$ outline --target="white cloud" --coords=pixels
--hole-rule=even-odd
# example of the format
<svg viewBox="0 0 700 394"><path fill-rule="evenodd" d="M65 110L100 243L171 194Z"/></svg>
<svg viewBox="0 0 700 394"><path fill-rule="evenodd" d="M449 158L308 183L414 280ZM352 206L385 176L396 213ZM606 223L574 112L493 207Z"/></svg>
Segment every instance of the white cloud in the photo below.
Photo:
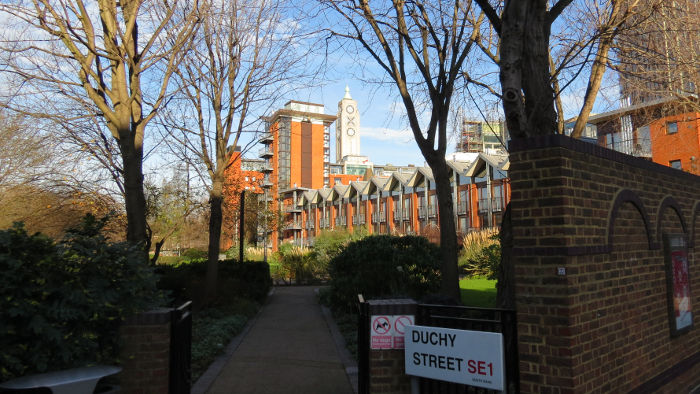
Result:
<svg viewBox="0 0 700 394"><path fill-rule="evenodd" d="M403 145L410 144L414 144L413 132L409 129L401 129L401 130L382 127L361 127L361 137L377 141L390 141L395 144L399 144Z"/></svg>

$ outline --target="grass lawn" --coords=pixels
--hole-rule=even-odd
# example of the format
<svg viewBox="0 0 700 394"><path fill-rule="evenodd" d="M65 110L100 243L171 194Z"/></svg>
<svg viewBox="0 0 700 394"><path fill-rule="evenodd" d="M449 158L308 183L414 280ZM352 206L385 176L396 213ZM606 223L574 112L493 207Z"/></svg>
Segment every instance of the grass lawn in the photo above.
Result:
<svg viewBox="0 0 700 394"><path fill-rule="evenodd" d="M491 280L479 278L466 278L459 281L462 303L467 306L480 307L495 307L496 303L496 280Z"/></svg>

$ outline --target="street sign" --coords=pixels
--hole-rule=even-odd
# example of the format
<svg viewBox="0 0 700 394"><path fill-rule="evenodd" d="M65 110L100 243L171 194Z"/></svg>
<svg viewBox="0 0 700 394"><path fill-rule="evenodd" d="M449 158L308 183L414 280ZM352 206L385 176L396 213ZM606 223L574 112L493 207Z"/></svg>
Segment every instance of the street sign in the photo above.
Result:
<svg viewBox="0 0 700 394"><path fill-rule="evenodd" d="M503 391L505 386L505 377L503 336L499 333L450 329L414 325L406 327L405 342L405 366L406 374Z"/></svg>

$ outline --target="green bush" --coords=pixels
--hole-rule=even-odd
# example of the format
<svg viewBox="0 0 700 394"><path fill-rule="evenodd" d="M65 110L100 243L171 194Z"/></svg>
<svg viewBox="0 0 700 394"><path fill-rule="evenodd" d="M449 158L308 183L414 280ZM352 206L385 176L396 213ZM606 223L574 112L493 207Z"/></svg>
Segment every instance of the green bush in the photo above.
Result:
<svg viewBox="0 0 700 394"><path fill-rule="evenodd" d="M206 259L208 256L208 252L207 250L203 250L192 248L188 248L190 249L186 249L182 254L182 258L183 257L187 259Z"/></svg>
<svg viewBox="0 0 700 394"><path fill-rule="evenodd" d="M330 263L329 268L330 278L330 303L336 308L347 311L352 311L357 303L357 294L362 294L366 299L388 297L411 297L417 300L428 294L438 292L440 277L439 269L440 255L439 248L422 237L412 236L400 237L385 235L367 237L349 244Z"/></svg>
<svg viewBox="0 0 700 394"><path fill-rule="evenodd" d="M317 266L319 271L326 273L331 260L339 254L350 242L357 241L370 235L365 227L360 227L351 232L345 229L324 230L315 238L311 256Z"/></svg>
<svg viewBox="0 0 700 394"><path fill-rule="evenodd" d="M272 284L268 265L262 262L253 262L247 261L240 263L235 260L223 260L218 262L217 298L213 300L215 304L225 304L236 298L242 297L261 302L266 296ZM165 266L159 266L156 271L162 274L158 283L158 288L169 291L175 305L188 300L193 300L196 310L205 304L207 259L198 259L183 262L177 265Z"/></svg>
<svg viewBox="0 0 700 394"><path fill-rule="evenodd" d="M111 243L100 233L108 219L97 220L92 216L87 216L77 228L68 231L65 238L57 244L41 234L29 235L21 224L15 224L12 228L0 231L0 343L0 381L29 374L75 367L95 363L115 363L118 351L118 329L120 320L158 304L163 300L155 287L156 279L141 250L123 243Z"/></svg>

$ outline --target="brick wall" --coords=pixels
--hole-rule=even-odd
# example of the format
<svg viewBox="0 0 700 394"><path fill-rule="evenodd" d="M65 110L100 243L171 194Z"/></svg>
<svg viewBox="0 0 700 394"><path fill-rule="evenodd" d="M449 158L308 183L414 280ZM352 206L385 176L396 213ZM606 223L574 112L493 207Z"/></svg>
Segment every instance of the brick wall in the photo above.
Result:
<svg viewBox="0 0 700 394"><path fill-rule="evenodd" d="M403 394L410 393L410 377L405 375L404 356L404 350L370 350L369 361L370 377L370 393L384 393Z"/></svg>
<svg viewBox="0 0 700 394"><path fill-rule="evenodd" d="M662 239L663 232L684 233L688 237L692 304L700 306L700 270L695 269L700 221L700 177L695 176L559 135L512 141L510 156L511 199L521 382L521 391L562 393L651 391L684 392L700 383L700 326L675 338L670 335L665 264ZM698 321L700 310L694 309L694 321Z"/></svg>
<svg viewBox="0 0 700 394"><path fill-rule="evenodd" d="M170 338L171 330L170 317L171 309L159 309L134 316L122 324L120 331L122 342L121 358L123 370L119 375L120 385L124 394L149 394L168 393L169 376Z"/></svg>

